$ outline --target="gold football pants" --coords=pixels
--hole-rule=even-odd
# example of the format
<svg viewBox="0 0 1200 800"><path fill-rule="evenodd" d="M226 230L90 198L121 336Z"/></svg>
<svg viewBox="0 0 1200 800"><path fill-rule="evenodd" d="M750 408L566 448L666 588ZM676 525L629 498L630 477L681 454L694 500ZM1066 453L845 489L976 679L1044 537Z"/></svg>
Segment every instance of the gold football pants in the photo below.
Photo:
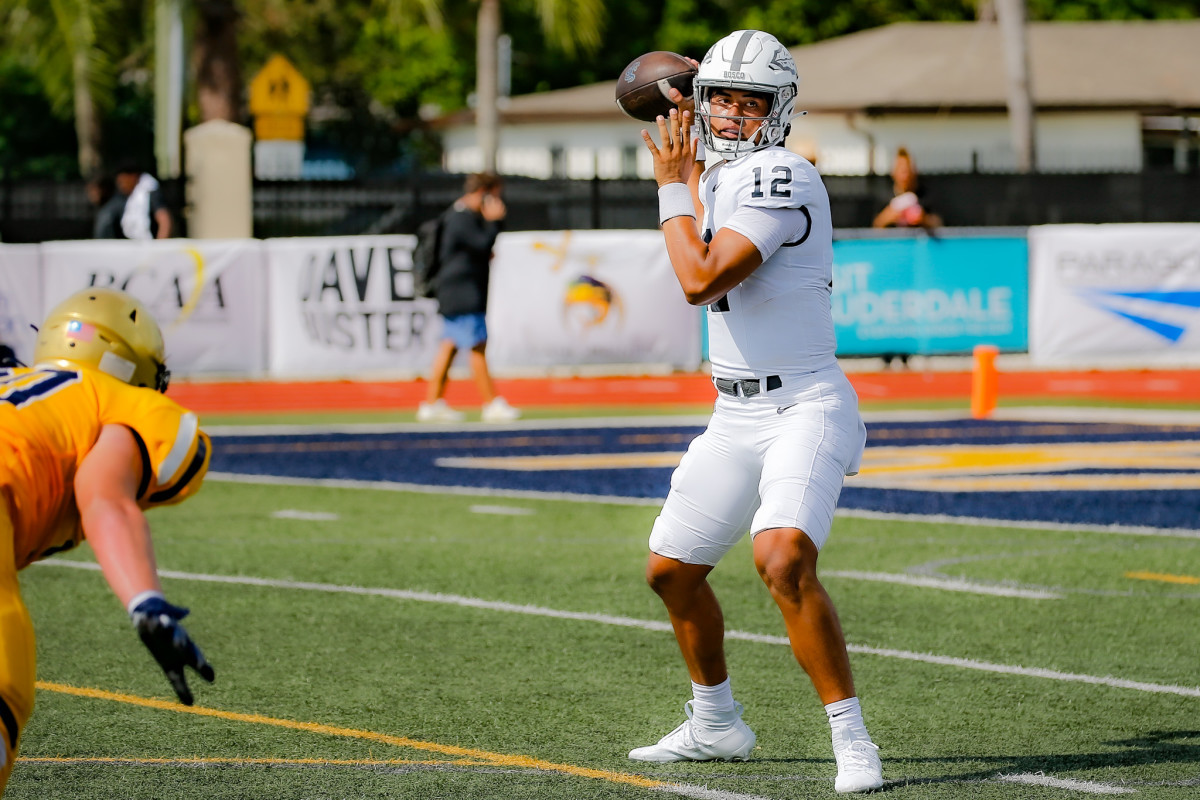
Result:
<svg viewBox="0 0 1200 800"><path fill-rule="evenodd" d="M0 765L0 795L4 790L16 759L19 736L31 714L34 702L36 661L34 633L30 616L20 595L14 551L14 528L4 499L0 495L0 738L4 742L3 761Z"/></svg>

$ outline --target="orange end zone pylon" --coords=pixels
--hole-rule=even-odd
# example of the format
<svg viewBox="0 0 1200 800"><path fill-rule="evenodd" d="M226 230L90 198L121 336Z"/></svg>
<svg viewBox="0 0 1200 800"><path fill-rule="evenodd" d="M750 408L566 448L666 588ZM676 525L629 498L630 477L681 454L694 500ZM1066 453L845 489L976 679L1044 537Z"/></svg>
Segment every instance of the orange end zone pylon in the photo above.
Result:
<svg viewBox="0 0 1200 800"><path fill-rule="evenodd" d="M977 345L974 349L974 359L971 400L971 414L974 419L984 419L990 416L997 404L998 380L995 362L999 351L997 347L992 345Z"/></svg>

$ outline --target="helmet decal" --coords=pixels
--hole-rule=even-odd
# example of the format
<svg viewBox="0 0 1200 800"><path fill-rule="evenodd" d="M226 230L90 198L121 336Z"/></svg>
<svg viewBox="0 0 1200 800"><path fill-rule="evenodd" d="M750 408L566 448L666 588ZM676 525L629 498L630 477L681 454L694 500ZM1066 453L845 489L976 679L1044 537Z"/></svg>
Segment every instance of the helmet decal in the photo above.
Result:
<svg viewBox="0 0 1200 800"><path fill-rule="evenodd" d="M165 365L164 346L160 328L151 315L137 299L127 293L108 288L92 287L71 295L54 308L39 329L34 352L34 362L69 368L86 368L103 372L132 385L149 387L165 393L170 374Z"/></svg>

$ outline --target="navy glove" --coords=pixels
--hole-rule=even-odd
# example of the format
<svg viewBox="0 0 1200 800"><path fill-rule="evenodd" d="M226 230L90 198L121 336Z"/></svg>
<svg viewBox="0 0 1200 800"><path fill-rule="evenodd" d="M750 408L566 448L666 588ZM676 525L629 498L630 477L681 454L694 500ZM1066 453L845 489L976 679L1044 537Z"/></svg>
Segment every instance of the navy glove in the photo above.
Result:
<svg viewBox="0 0 1200 800"><path fill-rule="evenodd" d="M209 683L215 678L213 669L179 622L189 613L188 609L172 605L160 597L153 596L139 602L130 615L141 639L162 668L183 705L192 705L194 700L185 678L184 667L190 667Z"/></svg>

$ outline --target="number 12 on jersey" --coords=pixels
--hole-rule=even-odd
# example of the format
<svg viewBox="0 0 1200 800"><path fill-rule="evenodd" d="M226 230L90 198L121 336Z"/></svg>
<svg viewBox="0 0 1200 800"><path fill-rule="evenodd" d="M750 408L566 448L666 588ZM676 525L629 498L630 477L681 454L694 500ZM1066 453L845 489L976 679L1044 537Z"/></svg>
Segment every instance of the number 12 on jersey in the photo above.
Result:
<svg viewBox="0 0 1200 800"><path fill-rule="evenodd" d="M789 184L793 181L792 167L785 165L778 165L771 168L771 174L781 176L771 179L769 189L771 197L784 198L791 198L792 194ZM754 187L751 197L756 198L762 198L766 196L763 191L763 166L753 168L754 180Z"/></svg>

